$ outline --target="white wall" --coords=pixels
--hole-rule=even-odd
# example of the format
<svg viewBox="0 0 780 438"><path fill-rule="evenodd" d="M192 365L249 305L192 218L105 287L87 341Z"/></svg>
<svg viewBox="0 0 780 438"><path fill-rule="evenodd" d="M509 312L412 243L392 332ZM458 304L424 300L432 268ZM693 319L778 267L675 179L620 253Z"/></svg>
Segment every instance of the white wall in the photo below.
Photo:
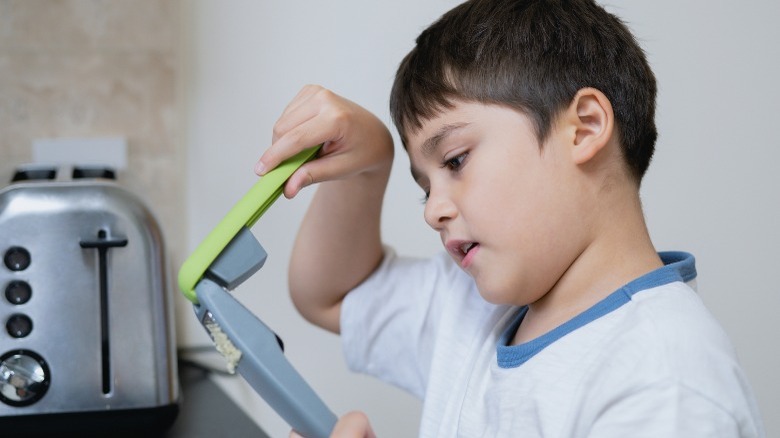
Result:
<svg viewBox="0 0 780 438"><path fill-rule="evenodd" d="M769 436L780 436L780 420L773 415L780 403L780 380L772 373L780 368L780 357L771 318L780 305L780 293L771 278L778 266L776 251L780 246L780 175L773 170L780 158L778 135L773 131L780 119L780 88L775 81L780 75L780 2L751 2L748 8L729 1L650 2L614 0L607 7L627 20L646 50L660 82L658 153L644 184L643 197L651 231L659 249L684 249L697 255L700 293L732 338L758 396ZM255 180L251 169L270 139L272 125L288 101L304 83L319 83L371 109L388 123L387 96L398 63L422 28L458 2L452 0L375 2L359 1L202 1L182 2L185 133L188 154L188 240L192 249ZM358 408L368 412L380 436L415 436L419 418L419 403L402 392L345 371L337 338L307 325L293 309L286 291L286 265L295 232L313 190L309 189L295 201L277 203L252 230L270 253L268 264L236 294L286 341L288 357L337 414ZM419 190L412 183L405 154L399 151L386 202L383 227L385 239L405 254L428 255L439 249L438 237L423 224ZM287 436L288 428L241 380L220 381L273 438ZM187 344L208 342L184 303L180 303L181 341Z"/></svg>

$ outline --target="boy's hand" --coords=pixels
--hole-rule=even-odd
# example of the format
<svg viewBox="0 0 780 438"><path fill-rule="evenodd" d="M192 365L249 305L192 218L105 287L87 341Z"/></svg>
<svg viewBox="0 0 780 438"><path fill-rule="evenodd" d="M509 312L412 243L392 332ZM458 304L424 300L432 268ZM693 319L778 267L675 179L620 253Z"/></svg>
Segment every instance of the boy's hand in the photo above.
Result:
<svg viewBox="0 0 780 438"><path fill-rule="evenodd" d="M261 176L286 159L303 150L318 144L324 144L317 158L301 166L289 179L284 188L284 195L288 198L294 197L304 187L317 182L347 178L381 169L389 169L393 155L393 142L389 131L379 119L362 107L320 86L308 85L303 88L288 105L274 126L272 144L263 154L255 167L255 172Z"/></svg>
<svg viewBox="0 0 780 438"><path fill-rule="evenodd" d="M368 419L364 413L358 411L354 411L348 413L340 418L336 424L329 438L376 438ZM289 438L303 438L294 431L292 431Z"/></svg>

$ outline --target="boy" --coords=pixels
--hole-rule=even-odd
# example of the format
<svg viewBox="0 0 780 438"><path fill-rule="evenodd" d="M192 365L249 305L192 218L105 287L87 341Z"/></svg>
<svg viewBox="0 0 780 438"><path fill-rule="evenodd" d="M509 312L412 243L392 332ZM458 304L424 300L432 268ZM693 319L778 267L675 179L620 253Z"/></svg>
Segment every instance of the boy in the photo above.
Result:
<svg viewBox="0 0 780 438"><path fill-rule="evenodd" d="M413 177L425 194L425 220L440 236L446 252L429 260L404 259L382 244L379 227L382 199L392 165L393 141L385 125L361 107L320 87L307 86L294 98L275 125L272 145L255 168L260 175L297 151L324 142L320 157L299 169L285 185L285 196L294 197L302 187L322 181L302 224L293 253L289 274L292 299L304 318L342 336L349 367L378 377L425 399L420 436L760 436L764 434L755 401L727 337L688 284L696 277L693 257L685 253L657 253L646 229L639 197L639 185L652 157L656 135L654 120L656 84L644 55L625 25L591 1L476 1L456 7L419 35L416 46L401 63L391 95L391 113L411 163Z"/></svg>

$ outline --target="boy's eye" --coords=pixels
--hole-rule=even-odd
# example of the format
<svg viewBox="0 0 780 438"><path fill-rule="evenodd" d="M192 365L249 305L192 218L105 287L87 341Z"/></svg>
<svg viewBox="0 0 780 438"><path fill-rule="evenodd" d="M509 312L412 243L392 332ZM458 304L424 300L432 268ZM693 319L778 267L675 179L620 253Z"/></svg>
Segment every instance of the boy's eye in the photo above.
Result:
<svg viewBox="0 0 780 438"><path fill-rule="evenodd" d="M442 167L446 167L450 170L455 171L459 170L468 155L467 152L455 156L455 157L448 159L443 162Z"/></svg>

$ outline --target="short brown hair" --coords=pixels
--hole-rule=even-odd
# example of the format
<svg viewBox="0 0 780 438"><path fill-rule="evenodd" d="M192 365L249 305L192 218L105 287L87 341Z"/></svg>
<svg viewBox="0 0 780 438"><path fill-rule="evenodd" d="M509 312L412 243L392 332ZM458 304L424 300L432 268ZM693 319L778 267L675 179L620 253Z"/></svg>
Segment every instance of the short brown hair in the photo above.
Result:
<svg viewBox="0 0 780 438"><path fill-rule="evenodd" d="M572 100L578 90L587 87L596 88L605 94L613 106L617 129L625 160L633 176L640 182L649 165L657 136L655 118L656 81L644 53L627 27L621 20L591 0L472 0L455 7L421 33L413 49L400 64L391 93L390 104L391 115L405 146L407 133L414 132L443 109L450 108L456 99L509 106L523 112L533 121L538 141L542 144L549 133L555 118Z"/></svg>

